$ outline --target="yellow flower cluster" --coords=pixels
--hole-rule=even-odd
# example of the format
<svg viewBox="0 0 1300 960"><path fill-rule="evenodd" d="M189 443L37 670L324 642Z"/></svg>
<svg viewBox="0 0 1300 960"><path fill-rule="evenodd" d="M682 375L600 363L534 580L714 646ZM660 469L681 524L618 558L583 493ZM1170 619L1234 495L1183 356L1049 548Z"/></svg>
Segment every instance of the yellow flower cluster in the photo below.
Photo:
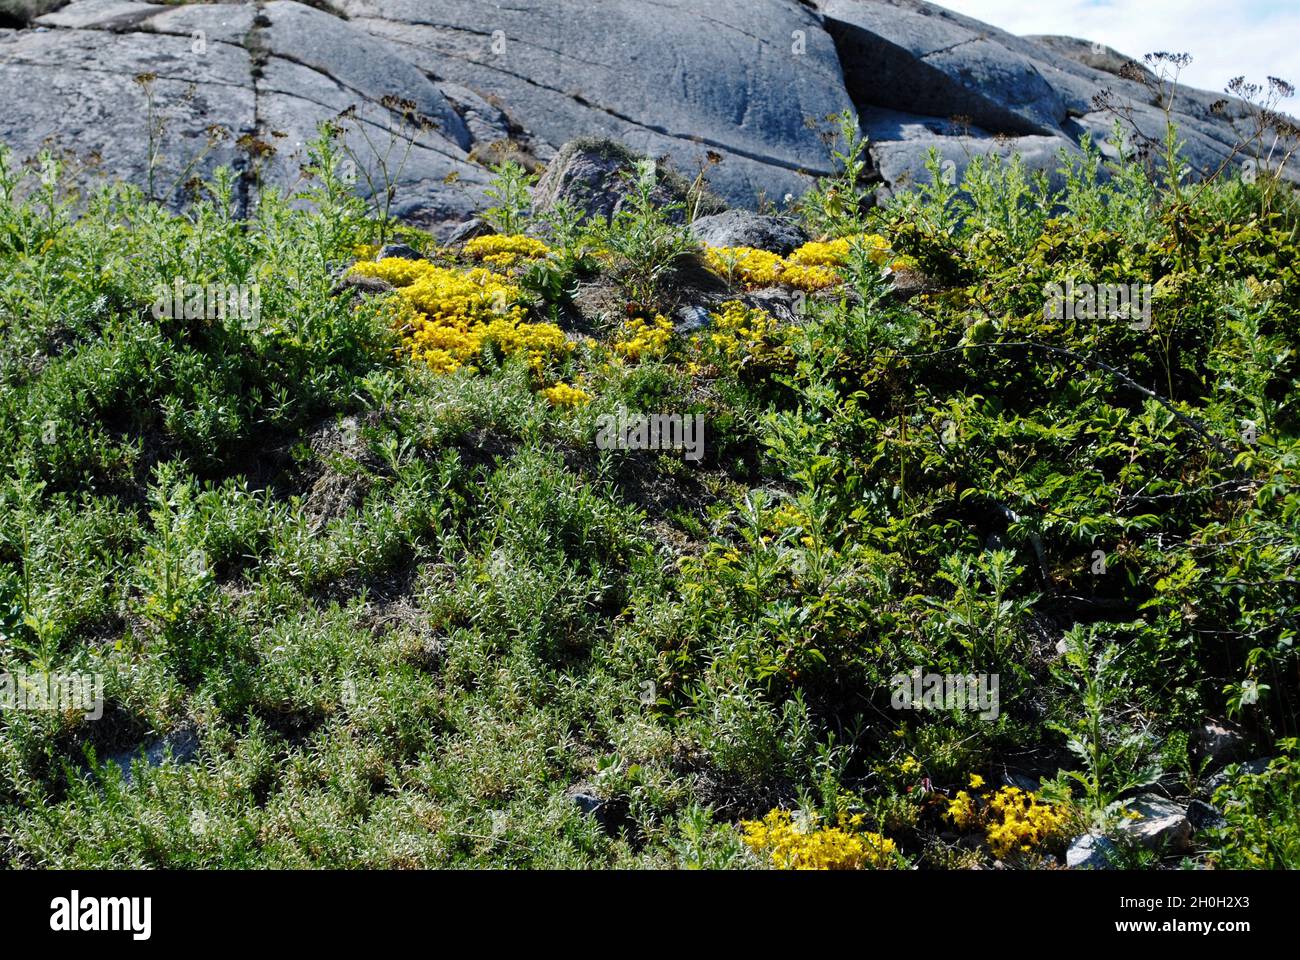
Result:
<svg viewBox="0 0 1300 960"><path fill-rule="evenodd" d="M672 322L662 315L656 315L652 323L640 318L631 319L624 324L620 337L613 344L614 351L626 359L634 362L643 359L661 358L666 355L674 330Z"/></svg>
<svg viewBox="0 0 1300 960"><path fill-rule="evenodd" d="M852 248L857 245L864 245L872 262L882 266L890 259L890 246L885 238L876 234L861 234L827 241L813 241L805 244L784 259L773 253L749 247L707 248L704 259L711 270L750 289L754 289L782 284L810 292L836 285L842 280L836 269L847 264ZM895 268L905 265L901 259L892 263Z"/></svg>
<svg viewBox="0 0 1300 960"><path fill-rule="evenodd" d="M805 528L812 522L806 514L790 503L782 503L767 516L767 529L773 531L780 531L792 528Z"/></svg>
<svg viewBox="0 0 1300 960"><path fill-rule="evenodd" d="M741 822L742 840L754 852L767 855L775 867L782 869L820 870L835 869L888 868L895 863L896 844L878 833L860 831L863 815L840 814L837 826L808 829L796 824L789 811L777 809L768 813L762 820Z"/></svg>
<svg viewBox="0 0 1300 960"><path fill-rule="evenodd" d="M1064 805L1041 804L1037 795L1013 786L1005 786L994 793L982 797L982 810L967 791L959 791L948 804L947 817L961 829L983 826L990 848L996 857L1004 859L1015 853L1029 853L1038 847L1061 837L1068 827L1071 817L1069 809ZM971 787L976 788L984 784L981 778L972 776Z"/></svg>
<svg viewBox="0 0 1300 960"><path fill-rule="evenodd" d="M590 394L583 390L562 382L558 382L554 386L538 391L553 405L559 407L576 407L588 403L592 398Z"/></svg>
<svg viewBox="0 0 1300 960"><path fill-rule="evenodd" d="M377 262L358 262L352 272L378 277L398 287L397 323L413 358L425 362L437 372L451 373L480 355L486 344L493 344L505 355L524 354L533 368L538 368L549 358L573 349L561 329L550 323L525 324L525 310L518 303L522 291L485 267L463 270L441 267L429 262L387 258Z"/></svg>
<svg viewBox="0 0 1300 960"><path fill-rule="evenodd" d="M540 240L523 235L488 235L471 239L465 245L463 249L466 256L494 267L508 269L521 261L542 259L550 253L548 246Z"/></svg>
<svg viewBox="0 0 1300 960"><path fill-rule="evenodd" d="M787 263L782 275L783 282L787 285L806 292L813 292L837 285L842 279L835 269L824 266Z"/></svg>
<svg viewBox="0 0 1300 960"><path fill-rule="evenodd" d="M978 816L973 799L969 793L963 790L958 792L954 798L949 801L946 813L947 818L953 822L961 829L967 829L977 824Z"/></svg>
<svg viewBox="0 0 1300 960"><path fill-rule="evenodd" d="M852 249L856 246L864 247L870 259L878 265L883 265L890 256L890 243L882 236L875 234L859 234L823 242L814 241L806 244L789 256L790 263L812 266L841 267L847 263Z"/></svg>
<svg viewBox="0 0 1300 960"><path fill-rule="evenodd" d="M1035 847L1058 837L1068 825L1068 811L1062 806L1042 804L1034 794L1010 786L1001 788L988 802L992 813L986 835L993 853L1000 858L1006 857L1013 851L1029 852Z"/></svg>
<svg viewBox="0 0 1300 960"><path fill-rule="evenodd" d="M764 311L746 306L738 301L728 301L722 305L721 310L710 315L714 325L709 336L711 344L720 351L728 362L742 362L746 359L767 353L771 346L771 338L776 326L774 319Z"/></svg>
<svg viewBox="0 0 1300 960"><path fill-rule="evenodd" d="M350 273L381 279L397 287L405 287L424 275L432 265L429 261L407 259L398 257L389 257L378 261L362 260L353 265Z"/></svg>
<svg viewBox="0 0 1300 960"><path fill-rule="evenodd" d="M781 283L786 264L779 255L759 249L747 247L709 247L704 250L705 261L710 270L732 281L738 282L750 289L773 286Z"/></svg>

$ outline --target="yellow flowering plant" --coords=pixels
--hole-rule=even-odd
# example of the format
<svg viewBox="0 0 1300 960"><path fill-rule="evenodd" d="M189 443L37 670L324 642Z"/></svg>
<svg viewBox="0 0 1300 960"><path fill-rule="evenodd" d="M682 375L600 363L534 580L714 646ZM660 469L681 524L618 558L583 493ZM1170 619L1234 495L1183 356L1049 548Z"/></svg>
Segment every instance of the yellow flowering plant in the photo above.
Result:
<svg viewBox="0 0 1300 960"><path fill-rule="evenodd" d="M797 821L789 810L774 809L760 820L745 821L740 824L743 841L750 850L764 857L777 869L818 870L875 868L888 869L899 865L900 859L895 842L880 834L862 830L864 815L840 812L834 826L814 826L815 820L805 823Z"/></svg>
<svg viewBox="0 0 1300 960"><path fill-rule="evenodd" d="M722 367L734 371L755 363L764 363L771 359L779 344L776 320L765 311L747 306L739 301L728 301L710 315L712 322L711 330L699 341L706 355Z"/></svg>
<svg viewBox="0 0 1300 960"><path fill-rule="evenodd" d="M786 266L785 261L778 255L767 251L747 247L711 248L705 249L704 258L709 269L731 282L740 284L749 290L780 284Z"/></svg>
<svg viewBox="0 0 1300 960"><path fill-rule="evenodd" d="M541 240L521 234L507 235L498 235L494 234L473 238L464 245L463 252L467 258L501 269L508 269L521 262L543 259L551 253L549 247Z"/></svg>
<svg viewBox="0 0 1300 960"><path fill-rule="evenodd" d="M991 851L998 859L1006 859L1014 855L1028 855L1062 839L1074 821L1073 811L1068 805L1043 803L1037 794L1012 786L1004 786L996 791L983 793L978 799L967 790L961 790L948 802L945 817L961 830L982 829ZM985 784L982 777L971 775L970 790L977 790Z"/></svg>
<svg viewBox="0 0 1300 960"><path fill-rule="evenodd" d="M549 323L528 323L520 288L483 266L466 270L439 266L430 262L390 258L375 262L358 262L351 272L383 279L397 287L395 296L400 303L394 306L396 325L412 358L423 362L439 373L451 373L480 356L487 345L494 345L503 356L523 355L535 370L540 370L548 360L567 354L573 347L559 327Z"/></svg>
<svg viewBox="0 0 1300 960"><path fill-rule="evenodd" d="M839 285L843 279L839 270L848 265L855 249L862 249L873 264L898 269L909 264L902 258L893 259L889 240L877 234L857 234L825 241L811 241L798 248L785 258L771 252L748 247L710 248L705 251L705 264L717 274L747 289L756 289L780 285L791 286L809 293Z"/></svg>
<svg viewBox="0 0 1300 960"><path fill-rule="evenodd" d="M542 389L539 393L555 407L571 408L581 406L589 402L592 398L591 394L582 389L562 382L559 382L548 388Z"/></svg>
<svg viewBox="0 0 1300 960"><path fill-rule="evenodd" d="M633 318L624 323L619 335L612 345L615 353L627 360L635 362L645 359L661 359L668 354L674 332L672 321L658 313L652 320Z"/></svg>

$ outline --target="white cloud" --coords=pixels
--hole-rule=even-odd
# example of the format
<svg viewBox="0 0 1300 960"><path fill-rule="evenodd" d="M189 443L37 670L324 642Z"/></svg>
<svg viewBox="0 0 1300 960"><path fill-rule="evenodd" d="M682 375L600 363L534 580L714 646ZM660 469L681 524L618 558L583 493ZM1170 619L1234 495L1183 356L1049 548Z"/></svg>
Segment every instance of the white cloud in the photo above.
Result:
<svg viewBox="0 0 1300 960"><path fill-rule="evenodd" d="M1183 82L1220 93L1232 77L1243 75L1250 81L1263 84L1271 74L1300 86L1300 58L1296 55L1300 36L1300 4L1295 0L1238 0L1228 3L1217 0L1050 0L1031 3L1024 0L940 0L940 5L1017 34L1063 34L1103 43L1137 59L1153 51L1186 52L1195 58L1182 75ZM1297 99L1286 102L1285 109L1295 114Z"/></svg>

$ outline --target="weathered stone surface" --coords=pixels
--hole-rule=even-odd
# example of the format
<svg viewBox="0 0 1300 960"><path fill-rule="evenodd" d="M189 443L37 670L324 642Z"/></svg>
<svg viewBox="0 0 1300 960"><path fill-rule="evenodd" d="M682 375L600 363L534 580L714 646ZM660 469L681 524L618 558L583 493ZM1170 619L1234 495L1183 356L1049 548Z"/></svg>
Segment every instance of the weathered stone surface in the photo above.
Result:
<svg viewBox="0 0 1300 960"><path fill-rule="evenodd" d="M1117 152L1104 144L1120 115L1144 137L1162 141L1166 120L1158 85L1138 82L1151 71L1137 71L1133 78L1119 75L1127 56L1071 38L1028 38L1016 36L922 0L820 0L827 28L837 43L848 90L874 142L870 149L885 185L882 197L916 178L932 145L961 171L969 139L999 138L998 153L1023 152L1033 168L1053 168L1056 151L1062 144L1073 151L1086 133L1110 157ZM1172 116L1185 143L1184 154L1196 174L1207 175L1245 156L1232 154L1240 133L1232 126L1250 111L1240 100L1178 86ZM1131 145L1142 141L1130 133Z"/></svg>
<svg viewBox="0 0 1300 960"><path fill-rule="evenodd" d="M1114 49L1105 45L1073 37L1057 35L1029 35L1024 38L1052 52L1088 67L1118 76L1131 71L1137 71L1152 79L1154 75L1146 67Z"/></svg>
<svg viewBox="0 0 1300 960"><path fill-rule="evenodd" d="M442 78L497 96L513 117L538 139L555 147L582 136L612 137L647 157L667 155L683 173L692 177L711 149L724 159L709 172L713 189L733 204L752 206L761 192L771 197L803 193L810 180L802 171L826 172L829 158L816 132L804 123L850 107L833 44L813 12L793 0L601 0L521 0L511 4L487 5L474 0L342 0L341 6L355 25L404 44L413 63Z"/></svg>
<svg viewBox="0 0 1300 960"><path fill-rule="evenodd" d="M141 0L4 0L0 25L37 26L0 32L0 137L25 161L48 145L70 152L106 177L125 178L176 204L185 198L180 182L226 164L242 174L242 200L267 187L299 190L308 146L322 122L342 122L360 193L393 205L390 212L444 236L481 205L491 163L513 158L537 171L573 139L611 137L639 156L666 158L688 181L703 169L714 191L733 205L755 208L760 200L800 194L831 165L821 134L826 116L855 107L868 134L881 197L923 177L926 153L935 146L957 177L973 154L1021 152L1032 169L1055 170L1059 150L1074 152L1083 137L1107 138L1120 111L1147 137L1162 137L1165 120L1158 93L1125 65L1124 54L1069 37L1019 37L920 0L521 0L506 5L467 0L336 0L340 12L288 0L171 5ZM1195 172L1209 173L1229 160L1249 110L1239 100L1179 87L1172 112Z"/></svg>
<svg viewBox="0 0 1300 960"><path fill-rule="evenodd" d="M549 165L532 192L534 213L543 214L562 202L569 202L582 214L583 219L609 219L617 213L636 188L638 178L649 175L655 179L651 195L657 205L681 204L682 208L671 213L670 218L683 221L690 185L672 170L650 159L639 157L621 143L609 139L583 138L564 144ZM720 204L711 197L704 197L708 212L718 209Z"/></svg>
<svg viewBox="0 0 1300 960"><path fill-rule="evenodd" d="M38 25L52 27L110 29L124 29L152 15L168 9L164 5L138 2L134 0L78 0L64 7L39 17L35 21Z"/></svg>
<svg viewBox="0 0 1300 960"><path fill-rule="evenodd" d="M421 253L405 243L392 243L384 246L376 256L376 260L395 258L419 261L425 259Z"/></svg>
<svg viewBox="0 0 1300 960"><path fill-rule="evenodd" d="M1226 764L1243 758L1249 746L1248 741L1235 727L1224 721L1208 719L1197 730L1196 743L1198 754L1217 768Z"/></svg>
<svg viewBox="0 0 1300 960"><path fill-rule="evenodd" d="M413 122L432 124L441 136L462 149L469 149L471 140L463 119L452 109L445 96L425 74L400 55L399 49L357 29L349 23L329 14L290 0L273 0L261 6L261 12L270 22L258 36L258 46L274 59L281 59L317 72L354 97L372 103L382 103L386 96L410 103L408 111Z"/></svg>
<svg viewBox="0 0 1300 960"><path fill-rule="evenodd" d="M188 5L168 8L139 25L140 30L188 37L192 41L202 38L205 43L224 43L244 46L253 32L258 11L254 5L239 3L217 3Z"/></svg>
<svg viewBox="0 0 1300 960"><path fill-rule="evenodd" d="M270 185L288 191L303 187L302 166L320 124L351 110L342 122L360 194L375 195L394 187L396 214L434 229L461 220L479 205L489 174L466 157L471 138L462 118L429 78L380 40L327 13L296 3L194 5L177 8L96 0L80 0L51 15L54 29L0 32L0 93L8 105L0 127L0 136L24 160L48 145L92 166L86 178L125 178L174 203L183 200L183 181L227 165L244 174L246 192ZM84 23L88 29L60 27L61 23ZM408 156L404 148L407 138L415 143Z"/></svg>
<svg viewBox="0 0 1300 960"><path fill-rule="evenodd" d="M1130 801L1125 801L1125 809L1138 816L1133 819L1123 819L1118 831L1148 847L1160 847L1176 851L1188 849L1193 831L1185 808L1171 801L1154 794L1145 794Z"/></svg>
<svg viewBox="0 0 1300 960"><path fill-rule="evenodd" d="M940 175L950 182L959 182L973 157L994 155L1009 158L1018 153L1028 172L1044 171L1056 180L1062 149L1069 155L1079 155L1079 148L1068 137L1060 136L990 137L982 131L971 130L967 135L934 137L917 135L898 140L877 142L873 151L879 172L885 184L878 192L877 197L882 200L897 191L930 181L931 175L926 167L931 148L939 153Z"/></svg>
<svg viewBox="0 0 1300 960"><path fill-rule="evenodd" d="M458 225L443 238L443 242L450 246L463 245L473 238L490 234L494 232L493 228L485 220L476 217L468 220Z"/></svg>
<svg viewBox="0 0 1300 960"><path fill-rule="evenodd" d="M828 0L821 5L840 52L847 87L855 102L940 117L964 116L981 128L1014 135L1051 135L1067 114L1061 97L1037 70L1035 62L1012 36L927 3L894 0L868 3L862 0Z"/></svg>
<svg viewBox="0 0 1300 960"><path fill-rule="evenodd" d="M118 768L125 784L133 783L133 767L138 761L149 767L159 767L168 761L180 765L192 762L201 746L198 737L191 727L183 726L150 740L133 749L105 755L102 759L105 764L111 763Z"/></svg>
<svg viewBox="0 0 1300 960"><path fill-rule="evenodd" d="M0 0L0 28L20 27L28 25L35 19L66 4L68 0Z"/></svg>
<svg viewBox="0 0 1300 960"><path fill-rule="evenodd" d="M699 218L691 224L691 231L700 242L710 247L730 247L743 246L767 250L784 256L806 242L808 238L798 226L787 220L777 217L760 215L744 210L729 210L722 213Z"/></svg>
<svg viewBox="0 0 1300 960"><path fill-rule="evenodd" d="M506 112L487 98L463 85L441 81L437 86L463 120L472 141L487 144L510 139L511 133L511 121Z"/></svg>
<svg viewBox="0 0 1300 960"><path fill-rule="evenodd" d="M1076 838L1067 849L1066 860L1067 866L1074 869L1111 869L1113 860L1117 854L1117 850L1112 842L1102 835L1089 833Z"/></svg>
<svg viewBox="0 0 1300 960"><path fill-rule="evenodd" d="M244 48L223 44L210 45L205 56L194 55L189 38L128 33L113 36L97 30L55 29L44 31L0 31L0 98L5 104L0 135L22 160L34 155L47 145L73 155L78 163L88 165L86 179L125 179L147 188L151 181L156 195L169 199L179 198L191 162L201 157L193 172L210 173L218 164L241 167L243 160L232 141L255 128L256 109L250 80L251 60ZM225 131L224 139L210 145L210 127ZM154 144L151 164L151 127Z"/></svg>
<svg viewBox="0 0 1300 960"><path fill-rule="evenodd" d="M1226 769L1215 774L1210 778L1207 785L1211 790L1215 790L1243 776L1257 776L1266 772L1273 758L1263 757L1241 762L1230 766Z"/></svg>
<svg viewBox="0 0 1300 960"><path fill-rule="evenodd" d="M1226 819L1218 809L1208 802L1197 799L1190 802L1187 809L1187 820L1195 831L1222 827L1227 823Z"/></svg>

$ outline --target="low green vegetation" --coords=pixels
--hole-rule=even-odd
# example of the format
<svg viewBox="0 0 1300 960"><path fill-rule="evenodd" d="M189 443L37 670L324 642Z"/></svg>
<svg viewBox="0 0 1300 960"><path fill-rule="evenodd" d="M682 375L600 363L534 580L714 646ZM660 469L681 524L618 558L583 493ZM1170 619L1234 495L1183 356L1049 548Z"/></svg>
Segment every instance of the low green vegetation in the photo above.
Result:
<svg viewBox="0 0 1300 960"><path fill-rule="evenodd" d="M232 217L234 179L221 173L186 214L171 214L124 185L78 199L52 160L31 171L0 151L0 661L0 674L101 677L102 717L81 709L0 710L0 865L11 867L960 867L1000 859L1025 868L1060 862L1070 837L1123 822L1126 801L1143 789L1214 801L1226 819L1181 852L1156 851L1144 865L1297 866L1297 566L1300 561L1300 218L1293 200L1265 177L1172 188L1136 161L1068 160L1054 183L1013 161L976 161L952 184L935 160L930 183L868 210L851 125L840 179L825 182L798 207L813 242L781 262L733 252L707 329L678 332L673 313L706 263L683 226L638 186L610 224L580 222L570 206L530 222L521 171L501 168L490 214L501 233L453 251L374 216L338 176L344 159L327 136L316 145L309 195L262 198L249 220ZM602 428L630 411L703 418L702 456L597 443ZM900 676L996 678L996 702L899 704ZM1267 770L1211 764L1195 742L1206 717L1228 720ZM793 320L746 297L762 285L795 294ZM429 260L375 259L377 244L396 235ZM582 310L580 289L603 289L617 309ZM1122 309L1100 306L1100 288L1124 290ZM165 762L130 759L152 745Z"/></svg>

